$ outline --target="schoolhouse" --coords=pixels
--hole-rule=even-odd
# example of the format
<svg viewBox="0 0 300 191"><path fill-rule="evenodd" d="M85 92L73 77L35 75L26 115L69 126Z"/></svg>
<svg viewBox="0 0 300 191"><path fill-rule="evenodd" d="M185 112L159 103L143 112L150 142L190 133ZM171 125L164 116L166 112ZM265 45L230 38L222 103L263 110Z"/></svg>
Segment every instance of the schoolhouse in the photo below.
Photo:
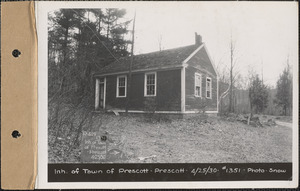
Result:
<svg viewBox="0 0 300 191"><path fill-rule="evenodd" d="M100 71L94 74L95 84L95 110L108 109L112 109L118 112L125 112L126 104L128 112L139 113L152 111L156 113L196 113L200 112L213 113L218 113L218 77L215 66L204 43L201 36L195 33L195 44L187 46L144 54L134 55L131 70L130 90L128 93L129 73L129 69L132 57L126 57L117 60L105 67Z"/></svg>

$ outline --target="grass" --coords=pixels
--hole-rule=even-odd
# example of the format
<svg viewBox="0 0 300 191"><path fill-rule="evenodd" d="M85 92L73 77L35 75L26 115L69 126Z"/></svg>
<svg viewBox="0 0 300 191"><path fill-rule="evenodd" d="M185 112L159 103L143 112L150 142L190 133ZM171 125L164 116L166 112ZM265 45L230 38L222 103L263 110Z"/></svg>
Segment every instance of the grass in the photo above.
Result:
<svg viewBox="0 0 300 191"><path fill-rule="evenodd" d="M248 126L239 122L230 122L216 116L211 116L206 119L196 116L188 119L170 118L159 116L151 116L137 114L125 116L126 115L114 116L113 114L101 113L93 113L90 122L85 124L82 130L91 131L107 131L114 141L121 143L117 148L123 151L127 159L116 162L129 163L143 163L147 162L152 163L237 163L260 162L292 162L292 129L283 126L265 127L256 127ZM59 140L55 142L54 132L49 131L49 163L68 162L80 162L80 156L81 150L80 146L67 146L70 138L62 136Z"/></svg>

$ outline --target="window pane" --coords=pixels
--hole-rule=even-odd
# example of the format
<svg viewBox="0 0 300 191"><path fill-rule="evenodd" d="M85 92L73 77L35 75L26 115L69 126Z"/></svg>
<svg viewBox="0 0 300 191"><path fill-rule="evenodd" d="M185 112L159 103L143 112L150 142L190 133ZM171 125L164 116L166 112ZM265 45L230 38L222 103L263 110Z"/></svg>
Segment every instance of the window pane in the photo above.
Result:
<svg viewBox="0 0 300 191"><path fill-rule="evenodd" d="M119 86L122 87L120 86L125 86L125 77L120 77L119 80Z"/></svg>
<svg viewBox="0 0 300 191"><path fill-rule="evenodd" d="M212 79L208 78L206 80L206 97L211 98L212 97L211 94L211 87L212 83L211 85L211 80Z"/></svg>
<svg viewBox="0 0 300 191"><path fill-rule="evenodd" d="M147 86L147 95L152 95L151 92L151 86Z"/></svg>
<svg viewBox="0 0 300 191"><path fill-rule="evenodd" d="M147 85L147 95L155 95L155 85Z"/></svg>
<svg viewBox="0 0 300 191"><path fill-rule="evenodd" d="M211 82L210 79L207 79L207 84L206 82L207 87L210 87L211 86Z"/></svg>
<svg viewBox="0 0 300 191"><path fill-rule="evenodd" d="M119 96L125 96L125 87L119 87Z"/></svg>
<svg viewBox="0 0 300 191"><path fill-rule="evenodd" d="M146 74L146 95L155 95L155 74Z"/></svg>
<svg viewBox="0 0 300 191"><path fill-rule="evenodd" d="M148 74L147 77L147 85L151 85L149 84L154 85L155 83L155 74Z"/></svg>
<svg viewBox="0 0 300 191"><path fill-rule="evenodd" d="M195 76L195 96L201 96L201 75L196 73Z"/></svg>
<svg viewBox="0 0 300 191"><path fill-rule="evenodd" d="M196 96L200 96L200 87L197 86L196 89L196 94L195 92Z"/></svg>
<svg viewBox="0 0 300 191"><path fill-rule="evenodd" d="M210 91L207 91L207 97L210 97Z"/></svg>
<svg viewBox="0 0 300 191"><path fill-rule="evenodd" d="M201 76L200 75L196 75L195 78L195 84L196 86L200 86L201 84Z"/></svg>
<svg viewBox="0 0 300 191"><path fill-rule="evenodd" d="M150 87L150 91L151 95L155 95L155 86L154 85Z"/></svg>

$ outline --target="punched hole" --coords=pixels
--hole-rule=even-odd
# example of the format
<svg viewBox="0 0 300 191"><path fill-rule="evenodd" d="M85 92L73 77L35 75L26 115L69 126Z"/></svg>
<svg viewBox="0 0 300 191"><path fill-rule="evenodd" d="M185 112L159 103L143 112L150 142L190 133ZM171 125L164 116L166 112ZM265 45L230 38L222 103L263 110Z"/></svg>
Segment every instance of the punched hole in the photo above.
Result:
<svg viewBox="0 0 300 191"><path fill-rule="evenodd" d="M16 49L12 51L12 55L15 57L19 57L21 54L21 52L17 49Z"/></svg>
<svg viewBox="0 0 300 191"><path fill-rule="evenodd" d="M18 132L20 131L15 130L12 132L12 136L13 138L17 138L21 136L22 135Z"/></svg>

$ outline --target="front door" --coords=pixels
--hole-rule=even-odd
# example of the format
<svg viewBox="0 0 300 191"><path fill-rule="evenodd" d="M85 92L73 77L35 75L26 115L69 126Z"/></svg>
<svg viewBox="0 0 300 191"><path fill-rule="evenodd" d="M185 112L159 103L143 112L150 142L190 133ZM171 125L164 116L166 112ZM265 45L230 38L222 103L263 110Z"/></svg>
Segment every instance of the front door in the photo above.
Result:
<svg viewBox="0 0 300 191"><path fill-rule="evenodd" d="M95 94L95 110L104 109L105 107L105 78L98 78L97 80L96 78Z"/></svg>

